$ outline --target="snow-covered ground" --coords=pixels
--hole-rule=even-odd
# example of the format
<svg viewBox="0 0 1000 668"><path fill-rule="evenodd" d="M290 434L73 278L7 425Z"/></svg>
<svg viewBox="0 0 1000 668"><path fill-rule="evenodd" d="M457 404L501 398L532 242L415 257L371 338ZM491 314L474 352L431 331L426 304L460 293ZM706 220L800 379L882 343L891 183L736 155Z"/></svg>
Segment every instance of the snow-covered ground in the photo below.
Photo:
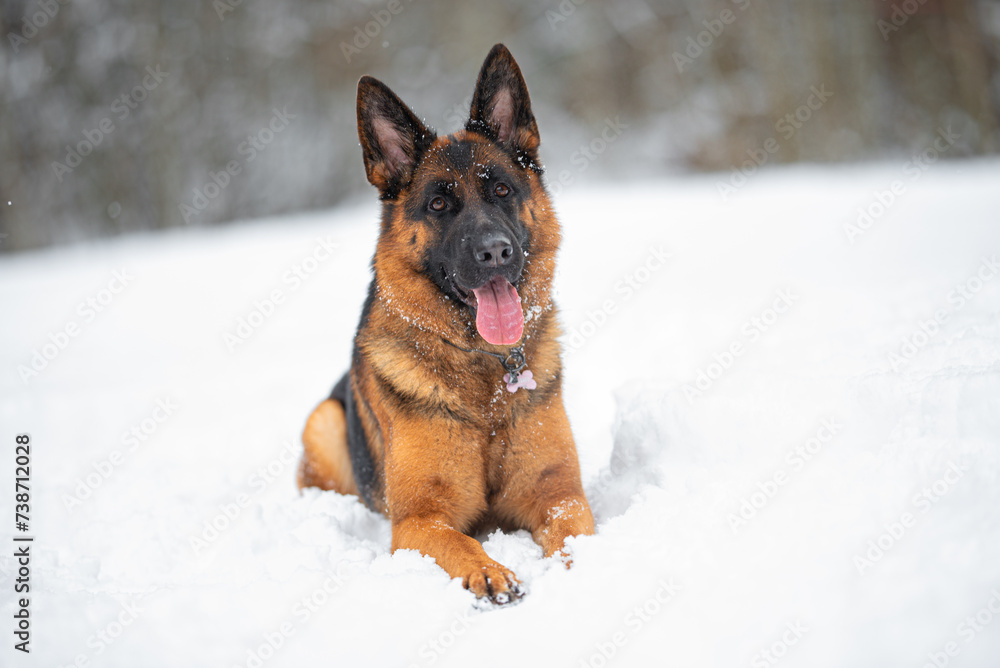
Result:
<svg viewBox="0 0 1000 668"><path fill-rule="evenodd" d="M757 175L724 202L713 175L566 192L557 201L565 235L557 287L566 331L566 398L599 531L575 542L572 571L545 559L526 533L484 536L486 551L516 572L530 591L520 605L486 611L430 560L412 552L389 554L389 524L350 498L294 488L302 421L344 370L366 285L377 225L376 202L335 212L200 231L171 232L3 258L0 268L3 508L13 509L14 434L31 434L31 655L13 651L14 513L9 509L0 531L4 666L550 666L993 667L1000 650L1000 161L938 163L921 172L899 164L777 170ZM859 206L872 212L871 223L856 227Z"/></svg>

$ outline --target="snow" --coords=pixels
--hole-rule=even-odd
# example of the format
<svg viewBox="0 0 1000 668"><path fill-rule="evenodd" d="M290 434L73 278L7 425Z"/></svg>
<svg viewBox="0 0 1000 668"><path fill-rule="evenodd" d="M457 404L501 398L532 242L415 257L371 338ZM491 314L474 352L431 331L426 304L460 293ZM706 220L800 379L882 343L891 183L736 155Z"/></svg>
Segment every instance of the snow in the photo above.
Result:
<svg viewBox="0 0 1000 668"><path fill-rule="evenodd" d="M2 653L4 666L298 666L322 662L348 666L853 666L995 666L1000 649L1000 286L995 263L1000 252L1000 161L947 162L930 166L887 206L874 206L906 172L893 163L763 171L724 201L714 174L568 191L555 201L565 236L556 285L566 333L565 397L599 531L572 542L572 569L548 559L525 532L482 536L487 552L517 573L529 592L520 604L497 609L481 606L428 558L408 551L389 554L389 524L351 498L294 487L301 424L346 367L377 229L376 200L336 211L206 230L169 232L7 257L0 267L2 394L4 505L13 493L13 434L31 433L32 653L14 652L9 629ZM3 616L11 621L16 562L7 546L0 559ZM17 371L52 340L47 367L24 382ZM849 241L860 207L879 214ZM14 527L10 517L0 538L9 547Z"/></svg>

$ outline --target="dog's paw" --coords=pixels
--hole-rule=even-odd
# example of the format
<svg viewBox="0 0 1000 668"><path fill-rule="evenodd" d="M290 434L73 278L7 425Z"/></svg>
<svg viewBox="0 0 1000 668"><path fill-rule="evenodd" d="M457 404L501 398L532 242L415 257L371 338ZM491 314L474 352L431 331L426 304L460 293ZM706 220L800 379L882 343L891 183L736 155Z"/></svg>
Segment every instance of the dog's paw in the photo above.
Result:
<svg viewBox="0 0 1000 668"><path fill-rule="evenodd" d="M480 599L486 599L495 604L502 605L514 602L523 596L523 590L513 572L496 562L492 562L467 575L463 579L463 585Z"/></svg>
<svg viewBox="0 0 1000 668"><path fill-rule="evenodd" d="M567 570L571 568L573 564L573 559L565 547L557 550L551 555L554 560L563 564L563 565Z"/></svg>

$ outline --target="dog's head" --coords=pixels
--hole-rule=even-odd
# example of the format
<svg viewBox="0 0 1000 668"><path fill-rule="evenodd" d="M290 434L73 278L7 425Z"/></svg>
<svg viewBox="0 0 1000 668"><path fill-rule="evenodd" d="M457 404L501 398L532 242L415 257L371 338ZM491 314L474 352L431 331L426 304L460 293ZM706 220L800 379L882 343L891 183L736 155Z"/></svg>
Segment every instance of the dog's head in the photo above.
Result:
<svg viewBox="0 0 1000 668"><path fill-rule="evenodd" d="M549 222L548 200L540 180L541 172L537 156L539 135L523 76L509 51L500 43L489 52L479 75L466 128L440 139L383 83L365 75L358 84L358 128L368 180L379 189L385 208L380 241L397 260L428 281L451 300L474 312L477 332L489 343L506 346L520 341L525 324L518 290L526 271L526 262L541 237L558 237L558 229L541 232L539 219ZM544 247L552 246L552 238L544 238Z"/></svg>

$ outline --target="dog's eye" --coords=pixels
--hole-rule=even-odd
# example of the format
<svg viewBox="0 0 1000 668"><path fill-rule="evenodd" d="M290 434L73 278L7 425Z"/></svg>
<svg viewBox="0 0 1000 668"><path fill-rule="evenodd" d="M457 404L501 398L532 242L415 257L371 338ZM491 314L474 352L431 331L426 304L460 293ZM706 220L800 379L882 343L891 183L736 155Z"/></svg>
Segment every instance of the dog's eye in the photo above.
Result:
<svg viewBox="0 0 1000 668"><path fill-rule="evenodd" d="M433 211L439 212L444 210L447 206L447 204L443 197L437 196L430 200L428 204L428 208Z"/></svg>
<svg viewBox="0 0 1000 668"><path fill-rule="evenodd" d="M497 183L494 189L495 194L499 197L506 197L510 192L510 188L506 184L502 183Z"/></svg>

